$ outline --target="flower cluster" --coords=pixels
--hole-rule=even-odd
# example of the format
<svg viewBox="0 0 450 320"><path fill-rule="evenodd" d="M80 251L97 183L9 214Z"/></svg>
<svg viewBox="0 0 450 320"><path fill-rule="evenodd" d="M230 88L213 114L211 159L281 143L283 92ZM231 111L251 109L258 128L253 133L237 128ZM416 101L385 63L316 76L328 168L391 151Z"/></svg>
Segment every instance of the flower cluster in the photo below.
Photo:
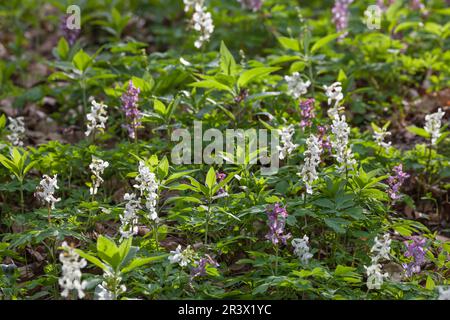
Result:
<svg viewBox="0 0 450 320"><path fill-rule="evenodd" d="M71 46L75 43L80 33L80 29L76 28L72 29L69 29L67 25L67 21L70 17L70 15L65 15L61 17L60 26L60 28L62 32L64 37L68 42Z"/></svg>
<svg viewBox="0 0 450 320"><path fill-rule="evenodd" d="M120 283L122 280L122 278L116 275L111 271L105 269L103 276L104 281L96 287L94 299L97 300L113 300L117 299L120 294L126 292L126 286Z"/></svg>
<svg viewBox="0 0 450 320"><path fill-rule="evenodd" d="M86 137L92 134L91 133L95 134L97 130L103 132L106 127L105 125L108 119L106 110L108 107L102 103L98 103L93 99L91 108L91 112L86 115L87 121L87 129L85 133Z"/></svg>
<svg viewBox="0 0 450 320"><path fill-rule="evenodd" d="M312 123L313 122L311 120L315 117L314 112L314 105L315 99L311 98L300 102L300 107L302 119L300 123L300 127L303 128L307 127L311 127Z"/></svg>
<svg viewBox="0 0 450 320"><path fill-rule="evenodd" d="M441 125L441 121L445 113L445 111L444 113L440 107L437 112L432 114L426 115L425 120L426 121L424 129L427 132L431 135L431 144L434 146L441 135L440 131Z"/></svg>
<svg viewBox="0 0 450 320"><path fill-rule="evenodd" d="M348 10L349 5L354 1L352 0L335 0L334 7L333 5L332 12L332 20L336 27L336 32L340 32L347 28L348 24L349 14L349 8ZM347 33L342 34L339 38L343 38L345 37Z"/></svg>
<svg viewBox="0 0 450 320"><path fill-rule="evenodd" d="M276 203L272 209L268 209L267 211L269 230L268 234L265 237L273 243L274 245L278 245L280 241L285 245L288 238L292 237L290 233L284 235L286 219L288 215L287 210Z"/></svg>
<svg viewBox="0 0 450 320"><path fill-rule="evenodd" d="M329 153L331 153L332 145L331 147L331 142L329 136L326 136L327 130L328 129L324 126L318 126L318 138L321 144L322 151L323 150L328 150Z"/></svg>
<svg viewBox="0 0 450 320"><path fill-rule="evenodd" d="M121 223L119 230L122 238L128 238L132 237L138 233L138 229L137 225L138 221L137 211L141 208L140 199L136 199L136 195L127 193L124 195L124 199L126 202L124 211L122 215L119 215Z"/></svg>
<svg viewBox="0 0 450 320"><path fill-rule="evenodd" d="M24 138L25 134L25 130L24 117L15 117L17 118L8 117L9 122L10 122L7 128L10 132L11 133L6 136L9 142L14 146L23 146L23 142L22 139Z"/></svg>
<svg viewBox="0 0 450 320"><path fill-rule="evenodd" d="M210 265L214 267L219 267L219 264L211 257L207 254L204 255L206 256L200 259L200 260L196 262L196 266L191 269L191 280L195 278L200 276L204 276L207 274L206 269L207 265Z"/></svg>
<svg viewBox="0 0 450 320"><path fill-rule="evenodd" d="M420 273L421 267L425 262L425 254L426 252L424 247L427 239L421 237L413 236L411 238L412 242L405 241L406 251L403 255L408 258L413 258L409 263L403 263L403 268L405 269L407 276L411 276L415 273Z"/></svg>
<svg viewBox="0 0 450 320"><path fill-rule="evenodd" d="M284 78L288 85L288 94L292 96L295 100L299 98L303 95L307 93L307 89L311 84L310 80L303 81L302 77L298 72L294 72L291 76L285 76Z"/></svg>
<svg viewBox="0 0 450 320"><path fill-rule="evenodd" d="M345 115L340 116L336 115L337 116L333 119L331 128L333 135L332 146L335 151L335 155L334 156L339 164L338 169L341 172L349 168L351 168L356 164L356 160L353 158L353 154L351 149L348 144L349 140L350 129L346 121Z"/></svg>
<svg viewBox="0 0 450 320"><path fill-rule="evenodd" d="M328 99L328 105L331 106L333 99L336 103L328 110L328 114L331 119L334 119L337 115L338 117L339 110L338 106L339 104L344 98L342 91L341 83L339 82L334 82L332 85L328 86L324 85L325 93Z"/></svg>
<svg viewBox="0 0 450 320"><path fill-rule="evenodd" d="M295 132L294 126L292 125L288 125L290 126L285 127L278 131L279 136L280 134L281 146L277 146L279 153L279 159L284 159L288 156L287 155L291 154L294 149L298 146L292 142L292 138Z"/></svg>
<svg viewBox="0 0 450 320"><path fill-rule="evenodd" d="M150 171L150 170L143 161L139 161L139 173L135 180L139 183L134 185L136 189L140 190L140 195L145 198L145 206L148 211L148 215L151 220L156 222L159 220L156 209L157 202L158 196L157 192L158 190L158 183L155 174Z"/></svg>
<svg viewBox="0 0 450 320"><path fill-rule="evenodd" d="M83 290L85 289L87 284L86 281L81 281L82 274L81 269L85 267L87 264L86 260L84 259L79 260L80 256L75 252L74 248L70 246L64 241L62 244L64 251L60 253L59 258L62 264L62 275L58 282L62 289L61 295L67 298L72 290L76 291L79 299L82 299L85 295Z"/></svg>
<svg viewBox="0 0 450 320"><path fill-rule="evenodd" d="M110 165L109 164L108 162L96 157L92 156L92 161L89 167L92 173L91 180L92 178L92 184L90 187L90 194L92 195L96 195L98 191L98 188L104 180L103 180L101 176L106 168Z"/></svg>
<svg viewBox="0 0 450 320"><path fill-rule="evenodd" d="M377 144L379 146L386 149L386 151L388 151L391 145L391 142L385 142L386 137L390 136L391 134L392 133L388 132L386 128L381 128L380 130L376 129L374 129L373 138Z"/></svg>
<svg viewBox="0 0 450 320"><path fill-rule="evenodd" d="M214 30L214 26L212 18L211 13L206 11L208 9L203 5L203 1L194 4L194 13L192 17L192 22L194 30L199 33L198 39L194 42L194 46L198 49L202 47L204 43L208 42Z"/></svg>
<svg viewBox="0 0 450 320"><path fill-rule="evenodd" d="M310 251L309 242L309 238L305 234L303 238L297 238L293 239L291 243L294 248L294 254L299 258L302 263L307 264L309 261L313 256L309 251Z"/></svg>
<svg viewBox="0 0 450 320"><path fill-rule="evenodd" d="M236 0L240 3L241 3L244 8L251 10L255 12L261 9L263 2L263 0Z"/></svg>
<svg viewBox="0 0 450 320"><path fill-rule="evenodd" d="M43 202L47 202L51 207L51 209L55 209L55 203L60 201L61 199L60 198L56 198L54 197L55 189L59 189L58 185L57 184L57 174L55 174L53 178L49 177L48 175L44 175L42 180L40 182L36 189L35 195L39 200Z"/></svg>
<svg viewBox="0 0 450 320"><path fill-rule="evenodd" d="M219 183L224 180L227 176L225 173L217 172L216 175L216 179L217 183ZM222 197L227 196L229 196L228 195L224 189L225 188L220 188L218 191L218 195Z"/></svg>
<svg viewBox="0 0 450 320"><path fill-rule="evenodd" d="M167 259L172 263L177 263L182 267L186 266L192 262L194 257L194 251L190 248L192 247L188 246L183 251L181 245L177 245L179 246L174 251L170 251L170 255Z"/></svg>
<svg viewBox="0 0 450 320"><path fill-rule="evenodd" d="M388 178L388 183L389 187L388 192L389 195L392 200L397 200L399 197L399 190L402 185L407 178L409 178L409 174L406 174L408 173L402 171L402 164L398 164L400 165L393 167L394 174Z"/></svg>
<svg viewBox="0 0 450 320"><path fill-rule="evenodd" d="M309 195L313 193L312 186L313 182L318 179L318 174L316 169L320 162L320 155L322 151L320 143L317 137L312 134L306 141L307 149L304 153L305 157L304 162L305 162L301 170L298 174L302 179L306 187L306 191Z"/></svg>
<svg viewBox="0 0 450 320"><path fill-rule="evenodd" d="M141 122L140 121L141 115L139 111L137 103L139 98L140 89L134 86L132 80L130 80L127 91L121 96L122 108L124 110L127 121L126 127L128 131L130 139L136 139L136 132L137 128L141 126Z"/></svg>
<svg viewBox="0 0 450 320"><path fill-rule="evenodd" d="M366 284L369 290L376 289L380 289L384 281L384 278L388 278L388 273L382 273L380 261L385 260L390 260L390 249L391 241L390 237L387 232L380 241L376 236L374 240L375 242L370 251L372 255L371 260L371 267L363 266L366 270L367 280Z"/></svg>

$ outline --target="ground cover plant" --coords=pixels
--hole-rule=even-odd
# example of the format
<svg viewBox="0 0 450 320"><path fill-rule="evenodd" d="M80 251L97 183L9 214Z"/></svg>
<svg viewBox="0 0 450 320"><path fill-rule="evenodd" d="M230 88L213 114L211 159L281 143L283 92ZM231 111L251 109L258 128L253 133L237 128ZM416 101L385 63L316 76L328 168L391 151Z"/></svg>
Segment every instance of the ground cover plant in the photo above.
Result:
<svg viewBox="0 0 450 320"><path fill-rule="evenodd" d="M444 0L349 1L239 0L164 0L26 1L10 0L0 4L0 300L32 299L450 299L450 212L449 65L450 8Z"/></svg>

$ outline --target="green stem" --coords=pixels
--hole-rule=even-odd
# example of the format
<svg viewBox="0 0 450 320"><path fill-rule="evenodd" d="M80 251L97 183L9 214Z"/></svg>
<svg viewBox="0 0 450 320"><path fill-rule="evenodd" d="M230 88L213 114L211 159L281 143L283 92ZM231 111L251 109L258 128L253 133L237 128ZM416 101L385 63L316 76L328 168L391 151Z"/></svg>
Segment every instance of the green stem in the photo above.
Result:
<svg viewBox="0 0 450 320"><path fill-rule="evenodd" d="M211 207L211 197L208 201L208 209L206 217L205 226L205 235L204 240L205 246L207 245L208 235L209 223Z"/></svg>

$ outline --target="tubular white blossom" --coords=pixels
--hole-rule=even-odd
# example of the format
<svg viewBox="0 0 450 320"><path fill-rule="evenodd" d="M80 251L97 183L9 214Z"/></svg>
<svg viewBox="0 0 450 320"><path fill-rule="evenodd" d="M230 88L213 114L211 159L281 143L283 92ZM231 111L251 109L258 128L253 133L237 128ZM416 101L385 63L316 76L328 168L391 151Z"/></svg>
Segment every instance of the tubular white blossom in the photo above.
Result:
<svg viewBox="0 0 450 320"><path fill-rule="evenodd" d="M93 99L91 108L91 112L86 115L87 121L87 130L85 133L86 136L89 136L91 133L95 133L96 130L103 132L106 127L105 125L107 121L108 118L106 109L108 108L105 104L101 103L98 103L94 100Z"/></svg>
<svg viewBox="0 0 450 320"><path fill-rule="evenodd" d="M382 273L380 264L372 264L372 265L368 267L364 266L366 270L367 280L366 284L369 290L378 289L380 289L384 281L385 280L383 279L388 277L388 273Z"/></svg>
<svg viewBox="0 0 450 320"><path fill-rule="evenodd" d="M332 85L328 86L324 85L325 93L328 98L328 105L332 106L331 105L334 99L335 103L333 107L332 107L328 110L328 114L331 119L333 119L337 116L339 111L338 106L340 102L341 101L342 101L344 97L342 91L341 83L339 82L334 82Z"/></svg>
<svg viewBox="0 0 450 320"><path fill-rule="evenodd" d="M145 196L145 205L148 211L149 217L152 221L158 221L159 219L156 210L158 195L157 193L158 189L158 183L154 173L150 172L150 170L143 161L139 161L139 175L135 178L138 183L133 186L139 190L140 190L141 196Z"/></svg>
<svg viewBox="0 0 450 320"><path fill-rule="evenodd" d="M8 117L9 122L10 122L7 128L10 132L11 133L6 136L9 142L14 146L23 146L23 142L22 139L24 138L25 134L25 130L24 117L15 117L17 118Z"/></svg>
<svg viewBox="0 0 450 320"><path fill-rule="evenodd" d="M196 48L201 48L205 42L208 42L214 30L214 27L212 18L211 13L207 12L207 8L203 6L203 3L195 3L194 8L194 13L192 17L192 22L194 30L199 31L199 36L197 40L196 40L194 44Z"/></svg>
<svg viewBox="0 0 450 320"><path fill-rule="evenodd" d="M427 132L431 135L431 144L434 146L441 135L440 131L441 125L441 121L444 115L445 115L445 111L444 113L440 107L437 112L432 114L426 115L425 120L426 121L424 129Z"/></svg>
<svg viewBox="0 0 450 320"><path fill-rule="evenodd" d="M387 232L380 241L376 236L374 240L375 241L374 245L372 247L370 252L373 254L372 258L372 262L375 263L383 259L388 260L390 260L390 249L391 241L390 236Z"/></svg>
<svg viewBox="0 0 450 320"><path fill-rule="evenodd" d="M391 135L391 132L389 132L384 128L382 128L381 131L374 130L373 137L378 146L379 146L385 149L388 151L391 145L391 142L384 142L385 138Z"/></svg>
<svg viewBox="0 0 450 320"><path fill-rule="evenodd" d="M92 176L92 185L90 188L90 194L92 195L96 195L98 191L98 188L104 180L103 180L101 176L106 168L110 165L109 164L108 162L93 156L92 157L92 161L88 168L90 168L93 175Z"/></svg>
<svg viewBox="0 0 450 320"><path fill-rule="evenodd" d="M186 266L193 261L193 258L194 252L189 245L185 250L182 250L181 245L177 245L179 246L174 251L170 251L170 255L167 259L172 263L177 263L182 267Z"/></svg>
<svg viewBox="0 0 450 320"><path fill-rule="evenodd" d="M313 193L312 186L313 182L318 178L318 174L316 168L320 163L320 155L322 151L321 144L317 137L311 134L309 138L306 141L307 149L304 153L305 157L304 161L305 161L300 173L297 173L302 179L306 187L306 191L309 195Z"/></svg>
<svg viewBox="0 0 450 320"><path fill-rule="evenodd" d="M291 76L285 76L284 78L288 85L288 94L290 94L294 99L298 99L299 98L303 95L307 93L307 89L311 84L310 80L304 81L301 77L301 76L298 72L294 72Z"/></svg>
<svg viewBox="0 0 450 320"><path fill-rule="evenodd" d="M353 165L357 162L353 159L353 155L351 149L348 145L349 139L350 129L346 121L345 115L340 116L336 115L332 122L331 129L334 136L331 142L332 146L335 151L335 155L333 155L336 159L339 164L338 169L341 172L353 167Z"/></svg>
<svg viewBox="0 0 450 320"><path fill-rule="evenodd" d="M138 233L138 229L137 225L138 221L137 211L141 208L140 199L136 199L136 195L127 193L124 196L124 200L127 201L123 214L119 216L121 221L121 225L119 229L120 235L121 233L122 238L127 238L132 237Z"/></svg>
<svg viewBox="0 0 450 320"><path fill-rule="evenodd" d="M309 251L310 251L309 243L309 239L305 234L303 238L297 238L293 239L291 243L294 248L294 254L299 258L301 262L307 264L309 261L313 256Z"/></svg>
<svg viewBox="0 0 450 320"><path fill-rule="evenodd" d="M59 189L59 188L57 184L57 175L56 173L52 179L48 175L44 175L43 178L37 188L35 194L36 197L43 202L47 202L51 205L51 209L55 209L55 203L60 201L61 199L60 198L56 198L54 197L55 189Z"/></svg>
<svg viewBox="0 0 450 320"><path fill-rule="evenodd" d="M439 293L438 301L439 300L450 300L450 287L449 287L446 289L445 289L442 287L438 287Z"/></svg>
<svg viewBox="0 0 450 320"><path fill-rule="evenodd" d="M278 130L278 134L280 135L281 145L282 146L277 146L278 152L279 150L279 159L285 159L287 155L291 154L294 149L298 146L292 142L292 138L295 132L294 125L290 125L288 126Z"/></svg>
<svg viewBox="0 0 450 320"><path fill-rule="evenodd" d="M64 251L60 253L59 258L62 264L62 277L57 280L62 289L61 295L64 297L68 297L69 293L73 290L76 291L79 299L82 299L85 295L83 290L86 288L86 281L81 281L82 274L81 269L85 267L87 263L85 259L79 260L80 256L76 253L74 249L65 242L63 242L62 245Z"/></svg>

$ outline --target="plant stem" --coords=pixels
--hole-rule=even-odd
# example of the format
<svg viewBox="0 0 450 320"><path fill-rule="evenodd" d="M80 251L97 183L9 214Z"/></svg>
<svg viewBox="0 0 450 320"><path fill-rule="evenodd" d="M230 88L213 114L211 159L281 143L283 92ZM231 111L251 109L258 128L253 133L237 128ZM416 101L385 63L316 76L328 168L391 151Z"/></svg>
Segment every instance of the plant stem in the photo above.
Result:
<svg viewBox="0 0 450 320"><path fill-rule="evenodd" d="M21 212L23 215L24 211L24 199L23 184L23 180L20 180L20 198Z"/></svg>
<svg viewBox="0 0 450 320"><path fill-rule="evenodd" d="M50 204L47 205L48 213L48 221L49 225L53 224L51 222L51 209Z"/></svg>
<svg viewBox="0 0 450 320"><path fill-rule="evenodd" d="M208 209L206 217L206 219L205 224L206 222L205 229L205 236L204 238L205 246L207 245L208 233L209 223L211 207L211 197L208 201Z"/></svg>

